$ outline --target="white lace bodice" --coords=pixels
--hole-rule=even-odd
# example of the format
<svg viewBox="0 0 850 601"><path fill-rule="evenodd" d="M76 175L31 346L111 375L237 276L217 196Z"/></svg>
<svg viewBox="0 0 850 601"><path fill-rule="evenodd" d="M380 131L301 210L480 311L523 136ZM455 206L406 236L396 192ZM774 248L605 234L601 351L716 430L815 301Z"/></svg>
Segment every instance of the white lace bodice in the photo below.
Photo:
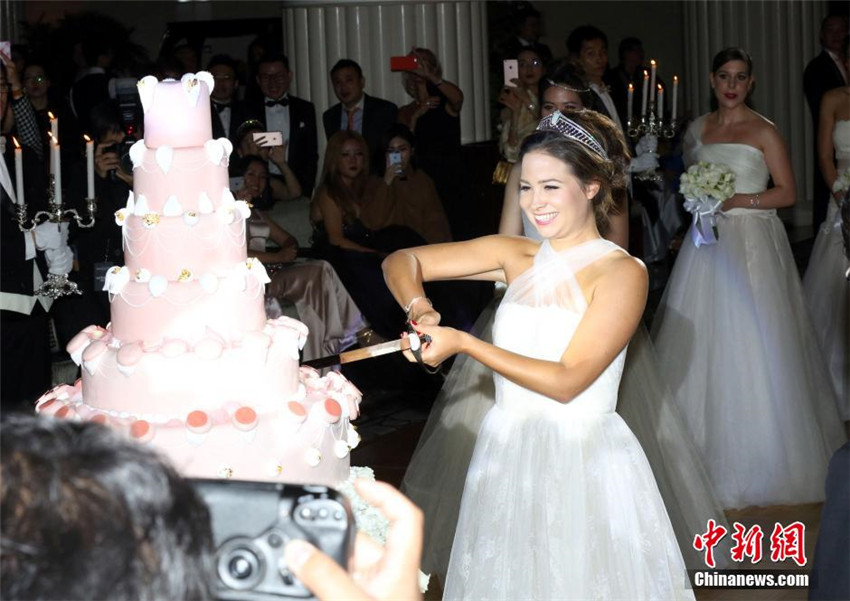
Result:
<svg viewBox="0 0 850 601"><path fill-rule="evenodd" d="M534 261L534 266L511 283L497 312L493 329L494 343L498 346L519 354L537 359L555 361L560 359L570 342L587 308L587 304L575 278L575 273L609 252L622 249L607 240L598 239L561 252L554 251L548 241L544 241ZM563 404L524 388L498 375L495 376L496 402L502 409L529 414L556 412L611 413L615 411L618 390L626 353L625 348L589 387L569 403Z"/></svg>
<svg viewBox="0 0 850 601"><path fill-rule="evenodd" d="M833 131L833 141L837 163L837 167L840 173L844 169L850 167L850 120L840 120L835 123Z"/></svg>

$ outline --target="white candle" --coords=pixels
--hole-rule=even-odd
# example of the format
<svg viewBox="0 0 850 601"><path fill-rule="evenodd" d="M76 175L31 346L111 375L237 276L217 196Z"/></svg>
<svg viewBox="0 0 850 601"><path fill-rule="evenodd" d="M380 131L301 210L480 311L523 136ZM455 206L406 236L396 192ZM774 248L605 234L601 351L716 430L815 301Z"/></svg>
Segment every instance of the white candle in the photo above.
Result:
<svg viewBox="0 0 850 601"><path fill-rule="evenodd" d="M672 104L671 121L675 121L677 114L677 93L679 82L678 76L674 75L673 80L672 100Z"/></svg>
<svg viewBox="0 0 850 601"><path fill-rule="evenodd" d="M94 155L93 140L87 135L83 135L86 142L86 154L87 176L87 198L90 199L94 198Z"/></svg>
<svg viewBox="0 0 850 601"><path fill-rule="evenodd" d="M54 143L52 146L52 161L54 165L54 203L58 205L62 205L61 180L61 170L60 147L58 143Z"/></svg>
<svg viewBox="0 0 850 601"><path fill-rule="evenodd" d="M657 116L659 120L663 120L664 100L663 92L664 92L663 88L659 83L657 86Z"/></svg>
<svg viewBox="0 0 850 601"><path fill-rule="evenodd" d="M22 204L25 202L24 191L24 178L22 160L22 149L16 138L12 137L15 147L14 155L15 159L16 181L16 191L17 202Z"/></svg>
<svg viewBox="0 0 850 601"><path fill-rule="evenodd" d="M49 142L50 150L49 171L50 175L55 175L56 167L54 154L52 150L53 145L55 144L55 139L51 132L49 135L50 140Z"/></svg>
<svg viewBox="0 0 850 601"><path fill-rule="evenodd" d="M644 75L643 80L642 99L641 116L645 116L647 109L648 90L649 80L649 74L645 69L643 73Z"/></svg>
<svg viewBox="0 0 850 601"><path fill-rule="evenodd" d="M57 144L59 143L58 120L58 118L54 116L52 112L48 112L48 116L50 121L51 130L51 134L54 140Z"/></svg>
<svg viewBox="0 0 850 601"><path fill-rule="evenodd" d="M633 83L629 83L628 86L627 114L627 121L631 123L633 112L633 105L634 87Z"/></svg>
<svg viewBox="0 0 850 601"><path fill-rule="evenodd" d="M651 96L649 101L655 101L656 81L657 62L654 59L650 61L651 68L650 91Z"/></svg>

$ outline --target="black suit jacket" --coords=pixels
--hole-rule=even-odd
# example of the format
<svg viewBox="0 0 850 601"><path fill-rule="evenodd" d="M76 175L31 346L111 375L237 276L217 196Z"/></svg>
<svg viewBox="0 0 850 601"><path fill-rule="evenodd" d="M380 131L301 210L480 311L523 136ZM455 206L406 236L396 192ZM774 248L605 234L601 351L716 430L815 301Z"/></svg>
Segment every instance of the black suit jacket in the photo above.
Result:
<svg viewBox="0 0 850 601"><path fill-rule="evenodd" d="M211 100L211 111L212 133L214 139L225 137L235 144L235 135L240 125L251 118L250 112L245 104L239 101L231 101L231 115L229 129L225 133L222 121L220 120L218 112Z"/></svg>
<svg viewBox="0 0 850 601"><path fill-rule="evenodd" d="M820 104L823 96L827 91L846 84L839 69L825 49L809 63L804 71L803 80L803 85L816 133L818 125Z"/></svg>
<svg viewBox="0 0 850 601"><path fill-rule="evenodd" d="M398 106L389 101L364 94L362 133L370 149L370 170L373 174L378 172L383 161L384 150L381 143L382 136L390 126L395 123L398 111ZM337 103L323 113L323 123L327 140L341 129L342 109L341 103Z"/></svg>
<svg viewBox="0 0 850 601"><path fill-rule="evenodd" d="M316 180L318 160L318 145L315 106L311 102L289 95L290 131L288 157L288 164L299 181L304 196L311 196ZM264 98L250 106L250 116L266 123Z"/></svg>

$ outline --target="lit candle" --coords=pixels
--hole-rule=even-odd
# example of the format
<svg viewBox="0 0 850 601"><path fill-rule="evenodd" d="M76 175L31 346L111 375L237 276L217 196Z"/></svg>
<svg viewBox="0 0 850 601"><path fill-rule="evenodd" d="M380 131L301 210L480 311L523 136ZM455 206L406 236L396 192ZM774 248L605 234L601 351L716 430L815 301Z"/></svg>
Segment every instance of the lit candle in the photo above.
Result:
<svg viewBox="0 0 850 601"><path fill-rule="evenodd" d="M677 93L679 82L678 76L674 75L673 80L672 100L672 104L671 121L675 121L677 114Z"/></svg>
<svg viewBox="0 0 850 601"><path fill-rule="evenodd" d="M86 142L86 153L87 175L87 198L90 199L94 198L94 155L93 140L87 135L83 135Z"/></svg>
<svg viewBox="0 0 850 601"><path fill-rule="evenodd" d="M644 74L643 80L642 99L641 116L646 115L647 107L648 92L649 78L649 73L644 69L643 76Z"/></svg>
<svg viewBox="0 0 850 601"><path fill-rule="evenodd" d="M629 82L628 87L627 114L627 120L631 123L633 112L633 105L634 87L633 83Z"/></svg>
<svg viewBox="0 0 850 601"><path fill-rule="evenodd" d="M24 178L22 160L22 149L17 139L12 137L15 147L14 155L15 159L16 181L16 192L17 202L21 204L25 203L24 196Z"/></svg>
<svg viewBox="0 0 850 601"><path fill-rule="evenodd" d="M48 134L50 140L49 144L50 150L49 171L50 175L55 175L56 166L55 161L55 157L52 148L55 143L55 139L52 133Z"/></svg>
<svg viewBox="0 0 850 601"><path fill-rule="evenodd" d="M52 145L52 162L54 166L54 203L58 205L62 205L62 192L60 147L58 143L54 142Z"/></svg>
<svg viewBox="0 0 850 601"><path fill-rule="evenodd" d="M48 116L50 121L51 130L51 134L53 138L57 144L59 143L58 120L58 118L54 116L52 112L48 112Z"/></svg>
<svg viewBox="0 0 850 601"><path fill-rule="evenodd" d="M659 120L663 120L664 100L663 92L664 92L663 88L659 83L657 86L657 116Z"/></svg>
<svg viewBox="0 0 850 601"><path fill-rule="evenodd" d="M650 91L651 96L649 101L655 101L656 82L657 63L654 59L650 61L651 68Z"/></svg>

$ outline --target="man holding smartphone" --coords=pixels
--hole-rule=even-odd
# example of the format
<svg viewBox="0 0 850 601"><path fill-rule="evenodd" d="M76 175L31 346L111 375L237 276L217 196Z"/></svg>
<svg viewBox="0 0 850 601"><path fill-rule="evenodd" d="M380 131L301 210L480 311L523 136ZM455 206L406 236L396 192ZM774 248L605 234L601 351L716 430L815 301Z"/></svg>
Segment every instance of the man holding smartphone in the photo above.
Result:
<svg viewBox="0 0 850 601"><path fill-rule="evenodd" d="M341 59L331 69L330 76L335 95L340 102L323 113L323 123L327 140L336 132L344 129L356 131L365 137L370 153L370 171L377 174L383 161L383 148L381 148L381 137L388 128L395 123L398 109L394 103L364 93L365 79L360 64L350 59Z"/></svg>
<svg viewBox="0 0 850 601"><path fill-rule="evenodd" d="M283 138L286 161L296 176L305 196L311 196L315 184L318 161L318 147L315 108L311 102L287 94L294 75L289 68L289 62L286 56L281 54L264 57L258 65L257 82L264 96L262 103L251 106L251 112L255 118L266 124L268 132L280 132ZM271 174L280 176L280 171L276 164L270 162L269 169Z"/></svg>

